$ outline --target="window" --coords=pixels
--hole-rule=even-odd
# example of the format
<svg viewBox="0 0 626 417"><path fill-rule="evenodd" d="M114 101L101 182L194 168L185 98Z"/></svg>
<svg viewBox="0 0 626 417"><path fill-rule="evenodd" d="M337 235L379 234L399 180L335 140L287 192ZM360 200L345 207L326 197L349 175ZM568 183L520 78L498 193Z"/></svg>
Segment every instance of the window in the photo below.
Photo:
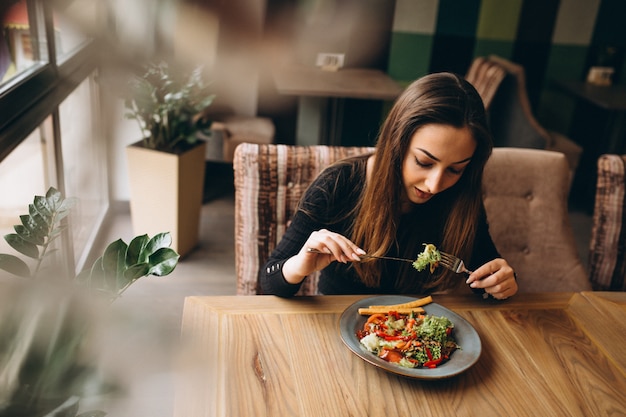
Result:
<svg viewBox="0 0 626 417"><path fill-rule="evenodd" d="M30 23L39 22L33 15L37 14L34 8L29 11L29 4L26 0L14 1L8 0L0 10L1 22L0 43L0 80L3 84L15 79L21 74L35 67L37 63L46 61L47 51L41 48L37 35L44 26L37 23L35 27Z"/></svg>
<svg viewBox="0 0 626 417"><path fill-rule="evenodd" d="M57 188L67 197L77 197L78 201L69 218L69 240L63 243L67 265L72 265L77 271L82 269L91 245L108 208L108 187L106 181L106 149L99 124L99 95L96 81L97 66L91 38L85 35L63 14L53 10L51 2L44 0L8 0L0 8L0 22L2 26L0 37L0 191L3 197L0 203L0 229L2 235L12 232L12 226L20 222L19 215L26 213L35 195L43 195L51 185ZM103 2L85 0L80 2L92 11ZM2 239L1 252L15 254Z"/></svg>

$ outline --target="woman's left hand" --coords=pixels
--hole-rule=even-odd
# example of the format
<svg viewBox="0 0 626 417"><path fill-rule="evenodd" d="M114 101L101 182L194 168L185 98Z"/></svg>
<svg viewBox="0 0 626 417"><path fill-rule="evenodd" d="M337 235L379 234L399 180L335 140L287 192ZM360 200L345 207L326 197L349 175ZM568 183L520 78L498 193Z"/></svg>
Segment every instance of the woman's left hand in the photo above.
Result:
<svg viewBox="0 0 626 417"><path fill-rule="evenodd" d="M517 293L518 287L514 271L510 265L503 258L497 258L485 264L478 268L470 274L466 282L471 288L476 289L482 288L493 297L497 299L505 299L510 297Z"/></svg>

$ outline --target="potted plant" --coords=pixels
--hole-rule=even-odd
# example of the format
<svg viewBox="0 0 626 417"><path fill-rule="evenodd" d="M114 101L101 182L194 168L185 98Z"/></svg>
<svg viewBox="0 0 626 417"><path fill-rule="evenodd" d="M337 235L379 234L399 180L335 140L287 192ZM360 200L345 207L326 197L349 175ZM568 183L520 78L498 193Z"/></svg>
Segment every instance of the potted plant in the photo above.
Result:
<svg viewBox="0 0 626 417"><path fill-rule="evenodd" d="M200 67L188 74L175 72L166 63L150 64L143 75L135 77L131 82L131 97L125 100L126 118L137 120L143 135L143 139L126 147L129 173L131 217L135 234L153 234L160 230L169 230L173 240L172 247L183 257L197 244L204 178L206 145L205 141L198 138L197 133L210 134L211 121L203 117L205 110L212 104L214 97L203 81Z"/></svg>
<svg viewBox="0 0 626 417"><path fill-rule="evenodd" d="M177 264L180 255L170 248L171 238L168 233L160 233L151 238L146 235L135 237L128 245L120 239L111 243L90 268L73 277L54 262L55 245L64 228L63 221L76 199L64 199L58 190L50 188L45 196L36 196L27 215L20 216L21 224L14 227L16 233L6 235L5 239L13 249L31 260L32 266L17 256L9 254L0 254L0 269L23 279L16 282L2 279L3 289L0 293L0 417L40 416L75 417L78 412L80 399L87 387L102 379L95 370L88 350L91 325L109 304L116 299L133 283L140 278L148 275L163 276L170 274ZM80 417L95 417L105 415L100 411L81 412Z"/></svg>

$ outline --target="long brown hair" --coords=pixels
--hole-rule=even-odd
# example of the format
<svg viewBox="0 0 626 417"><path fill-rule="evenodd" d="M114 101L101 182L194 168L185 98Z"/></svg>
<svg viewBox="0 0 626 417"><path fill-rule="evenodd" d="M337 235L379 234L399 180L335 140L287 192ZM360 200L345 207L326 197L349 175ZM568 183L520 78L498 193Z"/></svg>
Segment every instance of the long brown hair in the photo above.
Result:
<svg viewBox="0 0 626 417"><path fill-rule="evenodd" d="M461 77L451 73L434 73L421 78L410 84L396 101L381 128L377 141L373 171L374 175L368 178L362 198L358 206L351 239L358 245L376 255L384 255L396 244L398 223L401 215L399 202L402 190L402 166L413 135L422 126L433 123L469 128L477 145L471 160L458 182L450 190L449 210L442 236L440 249L467 259L471 256L476 227L482 205L482 193L481 189L483 169L493 147L482 100L472 85ZM379 285L382 271L380 262L362 262L354 264L356 271L366 285L374 287ZM452 282L452 274L446 271L435 276L425 287L441 289L448 288Z"/></svg>

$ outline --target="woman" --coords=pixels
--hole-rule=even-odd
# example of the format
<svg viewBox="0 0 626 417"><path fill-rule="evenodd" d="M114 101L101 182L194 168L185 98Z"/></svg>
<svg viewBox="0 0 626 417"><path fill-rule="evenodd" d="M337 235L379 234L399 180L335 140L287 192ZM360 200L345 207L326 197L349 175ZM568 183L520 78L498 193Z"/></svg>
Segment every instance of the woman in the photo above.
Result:
<svg viewBox="0 0 626 417"><path fill-rule="evenodd" d="M518 289L513 270L498 253L489 234L482 199L481 184L484 165L491 154L492 143L481 98L473 87L461 77L450 73L436 73L424 77L411 84L396 101L382 127L374 153L344 160L326 169L308 188L288 229L260 273L262 292L284 296L294 295L305 277L320 270L319 291L323 294L370 294L393 293L421 294L454 289L464 281L474 291L485 292L500 300L516 294ZM469 275L456 274L442 267L419 272L408 262L360 258L365 254L415 259L427 243L464 259L473 272Z"/></svg>

